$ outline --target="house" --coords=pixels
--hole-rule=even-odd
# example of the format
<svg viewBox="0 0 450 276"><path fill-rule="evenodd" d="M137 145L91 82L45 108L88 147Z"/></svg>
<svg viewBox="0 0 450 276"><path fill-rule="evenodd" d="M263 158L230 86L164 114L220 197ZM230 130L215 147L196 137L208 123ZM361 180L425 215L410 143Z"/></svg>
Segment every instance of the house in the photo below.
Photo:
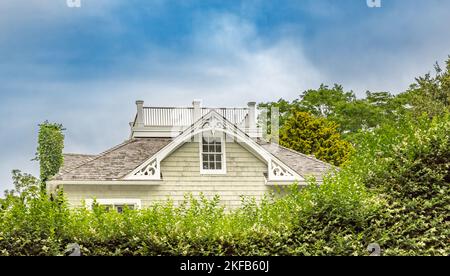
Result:
<svg viewBox="0 0 450 276"><path fill-rule="evenodd" d="M80 207L84 201L89 207L95 199L98 204L106 205L119 211L125 206L132 208L145 208L153 203L165 201L170 198L177 204L182 201L188 192L197 197L201 192L207 197L219 195L223 204L229 208L240 206L242 196L253 197L258 200L277 186L285 186L296 182L300 185L306 185L306 177L313 176L320 182L332 166L314 158L263 140L261 128L257 124L257 116L256 103L250 102L246 108L203 108L200 101L194 101L192 107L144 107L144 101L136 101L137 112L134 121L130 123L131 129L130 139L98 155L64 154L64 164L60 171L48 184L49 192L53 191L62 186L72 207Z"/></svg>

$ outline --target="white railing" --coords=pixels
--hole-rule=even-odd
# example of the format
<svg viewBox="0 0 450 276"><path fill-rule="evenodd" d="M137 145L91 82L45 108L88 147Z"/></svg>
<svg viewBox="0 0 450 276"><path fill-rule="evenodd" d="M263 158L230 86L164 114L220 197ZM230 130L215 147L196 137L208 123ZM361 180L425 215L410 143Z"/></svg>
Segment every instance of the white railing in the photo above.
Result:
<svg viewBox="0 0 450 276"><path fill-rule="evenodd" d="M144 107L144 126L187 126L192 124L193 112L193 108L182 108L160 107Z"/></svg>
<svg viewBox="0 0 450 276"><path fill-rule="evenodd" d="M202 116L206 115L208 113L213 109L217 112L222 116L226 118L226 119L234 124L238 125L242 125L245 123L245 119L248 113L248 108L215 108L217 109L211 108L202 108Z"/></svg>
<svg viewBox="0 0 450 276"><path fill-rule="evenodd" d="M145 126L188 126L194 123L194 108L188 107L184 108L168 107L143 107L144 123ZM244 125L246 117L248 113L248 108L201 108L201 116L204 116L212 110L214 110L231 122L237 125Z"/></svg>

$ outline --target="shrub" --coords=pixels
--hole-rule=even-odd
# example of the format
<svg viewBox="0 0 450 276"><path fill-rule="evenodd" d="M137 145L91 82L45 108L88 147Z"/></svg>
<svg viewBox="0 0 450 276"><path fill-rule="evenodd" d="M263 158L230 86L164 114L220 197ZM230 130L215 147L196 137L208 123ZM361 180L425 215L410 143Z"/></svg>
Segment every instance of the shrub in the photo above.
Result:
<svg viewBox="0 0 450 276"><path fill-rule="evenodd" d="M35 160L39 161L40 167L40 178L42 182L42 189L45 190L45 182L50 178L56 174L59 170L63 163L63 159L64 137L63 133L62 133L64 129L62 125L53 123L46 122L39 125L38 144Z"/></svg>
<svg viewBox="0 0 450 276"><path fill-rule="evenodd" d="M342 139L337 129L338 125L335 123L324 118L317 118L308 113L304 112L295 111L286 121L280 131L280 144L284 146L305 154L313 154L317 158L331 163L335 165L339 165L345 162L349 157L353 150L352 144Z"/></svg>
<svg viewBox="0 0 450 276"><path fill-rule="evenodd" d="M388 155L380 157L386 168L373 170L364 181L366 185L377 192L381 205L379 211L370 221L370 227L365 231L371 236L377 239L382 247L386 248L385 254L404 255L450 255L450 195L449 191L450 177L450 116L447 114L442 117L436 117L431 121L421 117L419 127L408 135L404 136L400 143L394 146L392 152Z"/></svg>

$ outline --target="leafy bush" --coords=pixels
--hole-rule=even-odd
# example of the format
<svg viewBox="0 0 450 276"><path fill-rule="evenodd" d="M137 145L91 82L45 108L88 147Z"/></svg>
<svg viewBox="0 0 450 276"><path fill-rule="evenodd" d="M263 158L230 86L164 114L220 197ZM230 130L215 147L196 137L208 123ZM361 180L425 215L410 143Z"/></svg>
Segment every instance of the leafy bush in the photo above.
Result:
<svg viewBox="0 0 450 276"><path fill-rule="evenodd" d="M339 165L346 161L353 150L352 145L348 142L341 139L341 136L337 130L338 126L337 124L324 118L317 118L310 114L305 112L300 112L293 112L292 116L287 119L280 131L280 144L305 154L313 154L317 158L331 163L335 165Z"/></svg>
<svg viewBox="0 0 450 276"><path fill-rule="evenodd" d="M404 136L400 143L395 145L392 151L378 159L386 165L373 169L365 180L366 185L377 192L380 204L379 212L370 221L370 227L366 231L373 237L377 239L382 247L386 248L385 254L404 255L448 255L450 251L449 243L450 239L450 195L449 191L450 177L450 117L447 113L441 118L435 117L431 122L424 118L420 118L419 127Z"/></svg>
<svg viewBox="0 0 450 276"><path fill-rule="evenodd" d="M38 144L35 160L39 161L40 165L40 178L43 183L42 187L45 191L45 183L48 179L56 174L59 170L63 163L63 159L64 137L63 133L64 128L61 124L49 123L47 121L39 125Z"/></svg>

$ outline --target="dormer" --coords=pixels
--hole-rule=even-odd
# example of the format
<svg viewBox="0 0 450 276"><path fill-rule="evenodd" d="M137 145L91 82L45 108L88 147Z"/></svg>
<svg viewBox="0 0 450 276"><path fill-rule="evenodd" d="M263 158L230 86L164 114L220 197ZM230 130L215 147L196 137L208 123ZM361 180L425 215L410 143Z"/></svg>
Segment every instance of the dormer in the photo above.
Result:
<svg viewBox="0 0 450 276"><path fill-rule="evenodd" d="M247 107L227 108L202 107L202 102L199 100L194 100L191 107L144 107L144 101L138 100L136 104L137 111L134 121L130 123L131 129L131 138L158 137L172 138L176 137L183 131L192 125L212 110L216 111L219 114L244 132L252 138L260 138L262 135L262 130L257 125L256 102L248 102Z"/></svg>

